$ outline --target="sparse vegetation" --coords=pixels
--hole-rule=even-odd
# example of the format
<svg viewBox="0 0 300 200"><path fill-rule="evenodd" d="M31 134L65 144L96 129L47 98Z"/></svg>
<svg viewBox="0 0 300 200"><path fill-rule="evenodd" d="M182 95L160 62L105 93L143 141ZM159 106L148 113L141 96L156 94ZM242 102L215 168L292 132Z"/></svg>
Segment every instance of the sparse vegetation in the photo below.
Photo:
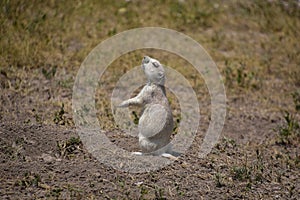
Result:
<svg viewBox="0 0 300 200"><path fill-rule="evenodd" d="M217 150L222 153L226 152L228 149L232 149L236 147L237 145L235 140L231 138L223 137L221 141L220 142L216 144L215 150L217 151Z"/></svg>
<svg viewBox="0 0 300 200"><path fill-rule="evenodd" d="M52 67L49 69L42 68L42 73L46 79L52 79L55 75L57 67Z"/></svg>
<svg viewBox="0 0 300 200"><path fill-rule="evenodd" d="M19 186L23 188L32 187L38 187L40 182L41 182L41 178L39 174L31 173L32 172L27 172L23 175L25 176L20 180L19 180L14 184L17 186Z"/></svg>
<svg viewBox="0 0 300 200"><path fill-rule="evenodd" d="M292 93L292 96L295 107L294 108L296 112L295 114L292 113L288 111L284 111L283 120L284 118L283 124L282 124L276 129L278 133L278 135L276 143L282 145L292 145L296 146L299 144L300 140L300 121L298 118L297 112L299 111L300 107L300 96L297 90L296 92Z"/></svg>
<svg viewBox="0 0 300 200"><path fill-rule="evenodd" d="M57 141L57 146L59 154L61 157L66 158L64 157L70 158L74 157L77 152L78 154L78 151L81 151L82 141L81 143L80 137L71 137L69 140L65 141Z"/></svg>
<svg viewBox="0 0 300 200"><path fill-rule="evenodd" d="M216 187L222 187L226 185L223 183L224 179L223 181L224 177L219 173L216 173L215 176Z"/></svg>
<svg viewBox="0 0 300 200"><path fill-rule="evenodd" d="M232 168L233 174L233 178L236 180L243 181L249 179L250 179L250 173L251 173L247 166L235 166Z"/></svg>
<svg viewBox="0 0 300 200"><path fill-rule="evenodd" d="M300 125L298 121L296 120L295 116L289 113L290 112L285 112L284 119L284 124L279 127L278 130L279 139L278 144L284 144L282 145L291 144L297 145L300 141Z"/></svg>
<svg viewBox="0 0 300 200"><path fill-rule="evenodd" d="M64 125L67 123L66 120L65 115L64 117L65 112L64 107L64 103L62 103L60 109L60 110L55 113L55 116L53 120L55 124Z"/></svg>
<svg viewBox="0 0 300 200"><path fill-rule="evenodd" d="M185 199L298 199L300 189L299 179L300 156L299 152L300 136L300 90L300 53L299 37L300 33L300 6L298 0L257 0L247 1L169 0L147 1L132 0L70 1L41 1L1 0L0 5L0 144L1 198L8 199ZM188 80L196 94L200 105L201 121L193 145L176 161L160 170L141 174L133 174L117 171L92 157L75 133L75 127L72 122L72 89L76 74L81 64L90 51L107 38L126 30L142 27L163 27L173 29L191 37L205 48L216 63L223 77L227 95L227 118L219 142L205 158L198 158L198 153L211 119L211 111L210 94L206 87L206 81L184 58L158 49L141 49L123 55L110 64L99 81L95 93L95 105L101 129L116 145L126 147L138 146L136 138L127 136L116 126L111 109L111 94L119 78L135 66L139 65L143 56L148 55L158 59L165 65L174 68ZM169 99L173 112L175 124L174 136L180 128L181 112L177 98L167 89ZM139 111L132 113L133 122L138 123ZM92 105L82 105L82 112L89 112Z"/></svg>
<svg viewBox="0 0 300 200"><path fill-rule="evenodd" d="M245 190L250 190L254 187L268 179L264 178L267 177L270 172L266 170L264 165L263 158L260 151L257 148L256 153L256 159L254 159L250 164L248 161L248 157L246 154L245 160L239 165L235 165L232 167L231 174L233 181L237 181L240 182Z"/></svg>
<svg viewBox="0 0 300 200"><path fill-rule="evenodd" d="M236 62L231 63L227 60L226 59L225 66L226 66L225 71L225 82L228 86L232 88L237 86L242 88L251 89L251 88L255 89L259 89L261 86L261 84L256 73L252 71L247 71L248 68L244 62L234 63Z"/></svg>

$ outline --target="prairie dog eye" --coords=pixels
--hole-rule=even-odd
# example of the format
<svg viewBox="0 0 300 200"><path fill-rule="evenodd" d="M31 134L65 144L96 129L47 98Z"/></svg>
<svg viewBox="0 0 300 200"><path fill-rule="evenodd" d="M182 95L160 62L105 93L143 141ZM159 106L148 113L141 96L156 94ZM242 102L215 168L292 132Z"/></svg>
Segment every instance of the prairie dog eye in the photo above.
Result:
<svg viewBox="0 0 300 200"><path fill-rule="evenodd" d="M142 63L147 64L150 62L150 58L147 56L146 55L143 59Z"/></svg>
<svg viewBox="0 0 300 200"><path fill-rule="evenodd" d="M160 65L156 62L151 63L155 66L154 67L158 68L159 66Z"/></svg>

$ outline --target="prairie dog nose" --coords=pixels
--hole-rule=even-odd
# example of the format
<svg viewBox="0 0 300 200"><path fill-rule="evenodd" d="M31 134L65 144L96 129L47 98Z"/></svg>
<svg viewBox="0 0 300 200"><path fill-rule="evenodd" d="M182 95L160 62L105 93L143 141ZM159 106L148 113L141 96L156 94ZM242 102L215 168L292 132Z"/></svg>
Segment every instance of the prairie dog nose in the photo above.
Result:
<svg viewBox="0 0 300 200"><path fill-rule="evenodd" d="M150 62L150 57L148 56L144 56L144 57L142 61L143 64L146 64Z"/></svg>

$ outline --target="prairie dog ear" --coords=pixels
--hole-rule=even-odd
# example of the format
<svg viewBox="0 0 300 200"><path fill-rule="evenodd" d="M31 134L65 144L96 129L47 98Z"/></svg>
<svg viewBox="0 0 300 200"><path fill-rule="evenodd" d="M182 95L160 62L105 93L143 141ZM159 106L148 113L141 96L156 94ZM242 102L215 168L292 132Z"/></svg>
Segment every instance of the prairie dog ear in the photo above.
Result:
<svg viewBox="0 0 300 200"><path fill-rule="evenodd" d="M148 64L150 62L151 58L148 56L144 56L143 61L142 59L142 64Z"/></svg>

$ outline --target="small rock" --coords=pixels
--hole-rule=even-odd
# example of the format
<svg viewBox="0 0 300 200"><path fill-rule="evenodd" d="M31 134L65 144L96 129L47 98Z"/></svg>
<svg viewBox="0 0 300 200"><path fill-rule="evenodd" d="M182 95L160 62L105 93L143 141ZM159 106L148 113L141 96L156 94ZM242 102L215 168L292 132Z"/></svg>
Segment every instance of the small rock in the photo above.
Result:
<svg viewBox="0 0 300 200"><path fill-rule="evenodd" d="M100 177L102 175L98 172L97 172L93 174L97 177Z"/></svg>
<svg viewBox="0 0 300 200"><path fill-rule="evenodd" d="M48 185L43 183L39 183L38 186L44 189L49 189L52 188Z"/></svg>
<svg viewBox="0 0 300 200"><path fill-rule="evenodd" d="M143 181L138 181L140 182L135 183L135 185L139 186L143 184Z"/></svg>
<svg viewBox="0 0 300 200"><path fill-rule="evenodd" d="M45 162L50 163L56 160L55 158L48 154L43 153L41 157Z"/></svg>
<svg viewBox="0 0 300 200"><path fill-rule="evenodd" d="M32 160L33 159L29 156L25 156L24 159L26 162L31 162Z"/></svg>

